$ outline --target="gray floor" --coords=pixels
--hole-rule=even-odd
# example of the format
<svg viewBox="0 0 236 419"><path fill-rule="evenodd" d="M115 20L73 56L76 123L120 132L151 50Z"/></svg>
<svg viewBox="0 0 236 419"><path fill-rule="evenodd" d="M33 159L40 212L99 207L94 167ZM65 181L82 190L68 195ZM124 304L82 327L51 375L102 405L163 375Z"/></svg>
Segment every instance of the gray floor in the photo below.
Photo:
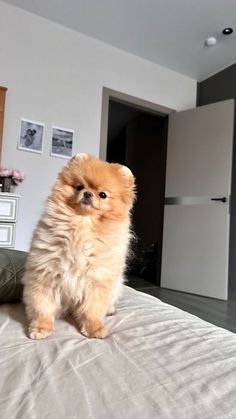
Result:
<svg viewBox="0 0 236 419"><path fill-rule="evenodd" d="M127 284L133 288L154 296L165 302L197 316L211 323L236 333L236 297L228 301L223 301L209 298L161 288L142 279L138 278L134 278L129 280Z"/></svg>

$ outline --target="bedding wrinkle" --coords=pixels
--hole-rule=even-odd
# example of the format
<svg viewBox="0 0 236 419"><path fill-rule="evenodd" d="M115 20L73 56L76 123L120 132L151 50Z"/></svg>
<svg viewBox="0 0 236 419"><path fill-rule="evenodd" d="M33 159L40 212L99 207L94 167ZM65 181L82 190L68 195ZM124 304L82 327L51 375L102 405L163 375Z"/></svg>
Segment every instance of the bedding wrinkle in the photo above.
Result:
<svg viewBox="0 0 236 419"><path fill-rule="evenodd" d="M15 351L12 353L11 354L7 353L6 355L7 356L3 358L2 356L0 359L0 365L12 359L14 360L14 359L16 360L17 359L19 354L22 354L22 350L20 350L24 348L22 347L21 349L16 352ZM11 349L14 349L14 346L12 346ZM28 348L26 348L25 351L26 352ZM1 352L1 347L0 349L0 354ZM9 348L5 348L3 349L7 349Z"/></svg>
<svg viewBox="0 0 236 419"><path fill-rule="evenodd" d="M112 329L111 332L112 336L115 332L116 334L116 329L118 329L120 325L121 325L125 322L127 322L127 320L131 317L135 315L135 312L132 311L132 312L120 319L118 322L117 321L115 325Z"/></svg>
<svg viewBox="0 0 236 419"><path fill-rule="evenodd" d="M152 386L156 387L156 383L144 369L136 361L135 363L134 357L129 356L127 352L121 348L121 344L119 344L119 342L116 336L113 336L112 339L114 345L117 351L118 350L121 354L124 359L125 357L126 363L128 360L127 367L128 371L131 365L131 369L133 369L132 373L133 375L138 373L142 378L142 381L144 377L145 379L149 384L148 385L148 389L154 387ZM130 395L129 397L133 396L134 395ZM137 375L136 378L137 380Z"/></svg>
<svg viewBox="0 0 236 419"><path fill-rule="evenodd" d="M64 355L60 342L57 342L58 346L65 361L70 367L80 382L82 386L84 398L82 399L86 401L87 412L86 419L90 419L88 418L94 419L94 417L92 413L92 406L90 402L88 390L84 381L81 374L77 371L77 368L73 365L72 361L70 361L69 357L64 357Z"/></svg>
<svg viewBox="0 0 236 419"><path fill-rule="evenodd" d="M78 369L90 363L100 357L105 355L106 353L105 351L99 354L95 355L87 360L76 366L74 367L77 369Z"/></svg>
<svg viewBox="0 0 236 419"><path fill-rule="evenodd" d="M121 349L121 345L120 345L118 340L114 335L113 338L113 342L116 348L128 362L131 365L137 370L144 375L146 375L146 374L140 366L128 355L125 351Z"/></svg>
<svg viewBox="0 0 236 419"><path fill-rule="evenodd" d="M21 419L25 413L25 411L29 412L30 416L30 419L35 419L37 418L36 409L35 394L33 393L33 389L30 370L28 367L28 363L26 358L23 356L21 356L21 359L24 365L24 370L28 378L28 390L24 397L19 400L19 404L17 414L17 416ZM27 406L27 411L26 409ZM22 415L21 413L22 410Z"/></svg>
<svg viewBox="0 0 236 419"><path fill-rule="evenodd" d="M9 318L6 318L3 324L0 325L0 333L1 335L7 326L8 326L9 322Z"/></svg>

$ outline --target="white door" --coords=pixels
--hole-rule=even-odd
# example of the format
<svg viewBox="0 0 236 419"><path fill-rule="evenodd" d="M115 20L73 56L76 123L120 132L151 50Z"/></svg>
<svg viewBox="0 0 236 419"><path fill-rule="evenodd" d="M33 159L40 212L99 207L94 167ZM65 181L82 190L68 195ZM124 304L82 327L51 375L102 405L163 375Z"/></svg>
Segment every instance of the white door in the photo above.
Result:
<svg viewBox="0 0 236 419"><path fill-rule="evenodd" d="M161 286L167 288L226 300L228 296L228 263L229 241L230 201L234 115L234 100L225 101L177 113L171 114L169 118L165 204L164 218L162 260Z"/></svg>

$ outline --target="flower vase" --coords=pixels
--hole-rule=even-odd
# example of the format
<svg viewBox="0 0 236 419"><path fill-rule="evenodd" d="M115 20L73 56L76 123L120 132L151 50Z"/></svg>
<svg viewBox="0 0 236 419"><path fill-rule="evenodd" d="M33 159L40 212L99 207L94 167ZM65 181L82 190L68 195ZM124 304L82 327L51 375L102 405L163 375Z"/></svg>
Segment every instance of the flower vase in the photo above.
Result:
<svg viewBox="0 0 236 419"><path fill-rule="evenodd" d="M6 192L10 193L11 191L12 180L11 177L7 177L7 176L5 177L0 177L1 192Z"/></svg>

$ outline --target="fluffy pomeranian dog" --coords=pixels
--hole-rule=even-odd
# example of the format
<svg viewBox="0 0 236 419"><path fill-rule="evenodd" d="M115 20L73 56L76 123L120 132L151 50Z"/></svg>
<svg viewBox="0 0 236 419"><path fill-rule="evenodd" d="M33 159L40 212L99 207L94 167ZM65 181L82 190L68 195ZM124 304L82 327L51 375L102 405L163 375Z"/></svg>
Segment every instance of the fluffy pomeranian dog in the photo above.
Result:
<svg viewBox="0 0 236 419"><path fill-rule="evenodd" d="M130 213L135 197L135 189L134 178L131 171L125 166L101 161L88 154L79 154L72 158L66 167L59 174L51 194L47 200L44 212L34 232L23 279L24 287L24 299L29 325L28 333L30 338L35 339L47 338L53 332L55 315L62 309L67 309L73 317L79 330L87 337L104 338L109 334L103 323L104 316L114 314L114 304L121 293L123 282L123 276L130 237Z"/></svg>

